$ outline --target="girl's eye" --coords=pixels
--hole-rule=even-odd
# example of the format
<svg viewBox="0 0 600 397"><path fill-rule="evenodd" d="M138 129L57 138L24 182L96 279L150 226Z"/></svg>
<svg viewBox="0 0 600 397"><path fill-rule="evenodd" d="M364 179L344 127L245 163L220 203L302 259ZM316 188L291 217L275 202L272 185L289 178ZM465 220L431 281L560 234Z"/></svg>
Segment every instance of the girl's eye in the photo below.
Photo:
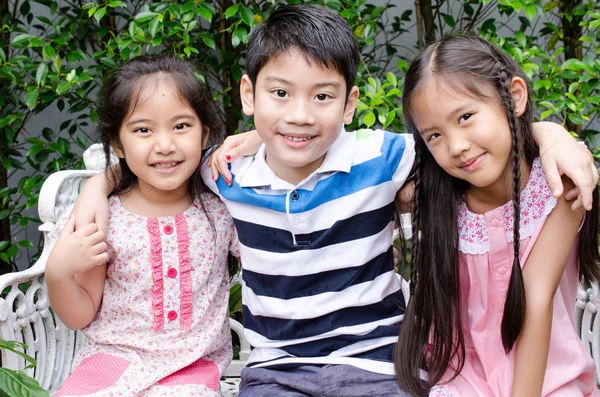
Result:
<svg viewBox="0 0 600 397"><path fill-rule="evenodd" d="M428 136L426 141L429 143L430 142L431 142L439 137L441 135L438 133L434 133Z"/></svg>
<svg viewBox="0 0 600 397"><path fill-rule="evenodd" d="M469 113L467 113L463 115L459 118L459 123L466 121L473 115Z"/></svg>
<svg viewBox="0 0 600 397"><path fill-rule="evenodd" d="M146 134L149 133L149 129L144 127L143 128L139 128L136 130L134 131L142 134Z"/></svg>
<svg viewBox="0 0 600 397"><path fill-rule="evenodd" d="M188 124L182 123L178 124L175 127L176 130L182 130L186 128L187 126L188 128Z"/></svg>
<svg viewBox="0 0 600 397"><path fill-rule="evenodd" d="M284 90L279 89L274 92L276 96L280 97L281 98L285 97L287 96L287 92Z"/></svg>
<svg viewBox="0 0 600 397"><path fill-rule="evenodd" d="M324 101L328 99L329 97L329 95L321 93L322 94L317 94L315 98L320 101Z"/></svg>

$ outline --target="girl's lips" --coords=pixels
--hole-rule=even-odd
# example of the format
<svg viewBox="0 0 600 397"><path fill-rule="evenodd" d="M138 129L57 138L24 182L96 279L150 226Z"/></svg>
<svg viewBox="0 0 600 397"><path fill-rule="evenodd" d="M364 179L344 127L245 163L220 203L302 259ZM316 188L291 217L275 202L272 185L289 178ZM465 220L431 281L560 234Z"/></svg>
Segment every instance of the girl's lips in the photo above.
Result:
<svg viewBox="0 0 600 397"><path fill-rule="evenodd" d="M181 162L172 162L173 165L167 167L165 163L157 164L152 164L151 167L156 171L160 173L167 174L177 171L175 170L180 166Z"/></svg>
<svg viewBox="0 0 600 397"><path fill-rule="evenodd" d="M460 168L466 171L471 171L479 167L483 160L485 153L482 154L476 157L470 159L460 164L459 167Z"/></svg>

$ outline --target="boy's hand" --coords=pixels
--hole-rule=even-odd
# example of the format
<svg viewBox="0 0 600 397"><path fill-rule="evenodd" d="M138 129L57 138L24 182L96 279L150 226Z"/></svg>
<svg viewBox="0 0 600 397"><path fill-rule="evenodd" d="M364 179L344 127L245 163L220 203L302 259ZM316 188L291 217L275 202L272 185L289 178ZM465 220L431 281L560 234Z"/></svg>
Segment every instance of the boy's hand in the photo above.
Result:
<svg viewBox="0 0 600 397"><path fill-rule="evenodd" d="M212 178L216 181L221 173L227 184L231 186L232 176L229 170L228 164L239 157L254 155L259 149L263 142L256 130L253 130L248 132L242 133L236 135L228 136L223 143L211 155L206 164L211 168Z"/></svg>
<svg viewBox="0 0 600 397"><path fill-rule="evenodd" d="M53 248L48 260L49 267L46 271L47 276L56 280L70 278L77 274L85 272L96 266L101 265L107 262L109 258L107 252L107 245L105 241L105 233L99 230L95 224L89 224L75 231L76 220L74 215L71 215L62 232L60 237Z"/></svg>
<svg viewBox="0 0 600 397"><path fill-rule="evenodd" d="M598 171L595 165L593 156L586 146L578 144L559 124L544 122L534 123L534 132L540 147L540 156L548 183L555 197L560 197L563 193L563 187L561 176L565 175L571 179L576 187L565 194L565 199L570 200L577 197L570 207L574 210L583 206L586 210L590 210L592 206L592 193L598 182ZM543 135L545 139L537 139Z"/></svg>

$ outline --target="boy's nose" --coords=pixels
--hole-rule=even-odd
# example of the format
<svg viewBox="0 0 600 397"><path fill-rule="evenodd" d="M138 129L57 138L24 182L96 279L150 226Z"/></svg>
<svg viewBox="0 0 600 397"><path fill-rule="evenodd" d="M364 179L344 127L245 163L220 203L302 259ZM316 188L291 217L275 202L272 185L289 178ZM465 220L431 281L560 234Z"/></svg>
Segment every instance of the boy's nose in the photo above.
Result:
<svg viewBox="0 0 600 397"><path fill-rule="evenodd" d="M284 117L285 122L290 124L303 125L309 125L314 124L314 117L311 110L310 104L305 103L305 101L296 101L292 103Z"/></svg>

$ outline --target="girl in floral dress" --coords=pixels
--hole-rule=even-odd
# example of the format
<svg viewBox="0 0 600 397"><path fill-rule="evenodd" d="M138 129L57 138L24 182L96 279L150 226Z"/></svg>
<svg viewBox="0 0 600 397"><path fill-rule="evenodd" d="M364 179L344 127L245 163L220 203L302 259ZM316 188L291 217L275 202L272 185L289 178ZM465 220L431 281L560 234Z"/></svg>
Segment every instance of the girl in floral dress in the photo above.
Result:
<svg viewBox="0 0 600 397"><path fill-rule="evenodd" d="M203 149L208 139L220 139L223 132L223 122L219 110L205 86L195 77L193 68L188 62L172 57L138 57L124 64L104 86L98 128L108 163L111 148L119 156L120 175L106 174L118 182L109 201L109 220L106 235L93 223L75 231L75 219L66 212L49 237L57 240L47 263L46 278L51 306L64 324L71 329L82 329L88 339L75 359L73 373L66 379L56 396L219 396L219 379L231 360L232 353L228 314L229 277L227 267L228 251L238 257L238 243L232 219L219 199L207 190L198 171Z"/></svg>
<svg viewBox="0 0 600 397"><path fill-rule="evenodd" d="M596 190L591 211L572 210L567 199L553 197L537 156L539 151L531 136L532 109L525 75L516 63L492 44L480 38L468 36L450 36L430 46L412 62L406 76L403 98L403 108L407 123L416 138L414 230L411 283L413 290L402 326L396 360L397 377L402 387L416 396L430 391L430 396L495 397L545 396L560 397L597 396L594 363L578 337L573 316L578 281L587 283L600 280L598 245L598 203Z"/></svg>

